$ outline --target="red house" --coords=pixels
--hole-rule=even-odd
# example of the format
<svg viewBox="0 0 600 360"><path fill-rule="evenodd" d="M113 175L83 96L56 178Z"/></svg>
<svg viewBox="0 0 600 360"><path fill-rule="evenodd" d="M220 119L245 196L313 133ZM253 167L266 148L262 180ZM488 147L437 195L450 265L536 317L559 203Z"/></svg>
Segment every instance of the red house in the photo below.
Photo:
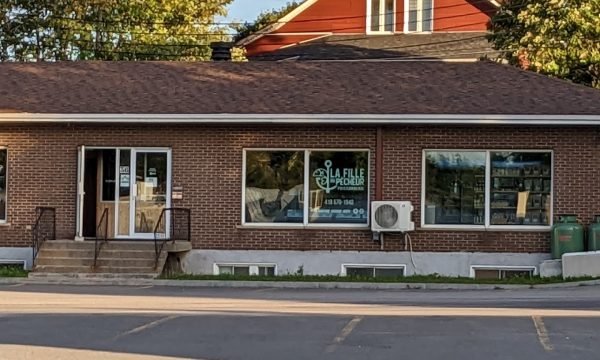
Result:
<svg viewBox="0 0 600 360"><path fill-rule="evenodd" d="M499 6L496 0L306 0L300 6L277 22L242 40L237 44L246 47L249 58L264 60L277 60L289 58L312 59L395 58L478 58L494 54L484 38L490 19ZM325 44L327 51L321 50Z"/></svg>

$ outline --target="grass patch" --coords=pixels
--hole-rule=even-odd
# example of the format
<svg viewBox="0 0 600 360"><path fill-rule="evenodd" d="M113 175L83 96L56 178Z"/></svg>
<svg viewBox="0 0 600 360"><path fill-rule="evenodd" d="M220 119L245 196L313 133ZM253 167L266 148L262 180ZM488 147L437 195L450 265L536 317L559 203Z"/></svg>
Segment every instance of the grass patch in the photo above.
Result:
<svg viewBox="0 0 600 360"><path fill-rule="evenodd" d="M163 276L159 279L180 280L206 280L233 281L265 281L280 282L284 281L301 282L359 282L382 283L441 283L464 284L514 284L529 285L548 284L589 280L596 279L592 277L565 279L558 277L542 278L538 276L530 277L515 277L507 279L476 279L464 277L447 277L436 275L422 275L402 277L358 277L331 275L301 275L257 276L221 275L199 275L177 274L175 275Z"/></svg>
<svg viewBox="0 0 600 360"><path fill-rule="evenodd" d="M0 266L0 277L27 277L29 272L30 271L28 271L24 269L22 264L3 264L1 265Z"/></svg>

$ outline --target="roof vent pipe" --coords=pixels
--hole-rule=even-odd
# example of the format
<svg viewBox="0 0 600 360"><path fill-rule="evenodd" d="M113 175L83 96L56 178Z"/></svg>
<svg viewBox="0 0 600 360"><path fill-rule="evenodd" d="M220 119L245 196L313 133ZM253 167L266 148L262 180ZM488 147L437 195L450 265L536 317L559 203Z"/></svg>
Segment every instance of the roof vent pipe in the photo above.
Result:
<svg viewBox="0 0 600 360"><path fill-rule="evenodd" d="M212 50L211 61L231 61L232 57L231 54L231 50L234 44L230 42L211 42L210 46Z"/></svg>

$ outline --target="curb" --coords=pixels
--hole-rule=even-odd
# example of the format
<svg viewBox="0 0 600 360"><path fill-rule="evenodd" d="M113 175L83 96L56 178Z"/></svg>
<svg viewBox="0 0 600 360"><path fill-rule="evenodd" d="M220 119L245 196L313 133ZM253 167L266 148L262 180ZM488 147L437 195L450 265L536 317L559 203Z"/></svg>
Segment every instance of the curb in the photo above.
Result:
<svg viewBox="0 0 600 360"><path fill-rule="evenodd" d="M600 286L600 279L583 281L548 284L529 285L525 284L471 284L449 283L372 283L350 282L308 282L264 281L233 281L211 280L171 280L149 279L133 279L119 278L101 279L56 277L41 279L15 278L0 278L0 285L60 285L83 286L152 286L175 287L222 288L262 288L285 289L337 289L360 290L511 290L544 289L573 288L585 286Z"/></svg>

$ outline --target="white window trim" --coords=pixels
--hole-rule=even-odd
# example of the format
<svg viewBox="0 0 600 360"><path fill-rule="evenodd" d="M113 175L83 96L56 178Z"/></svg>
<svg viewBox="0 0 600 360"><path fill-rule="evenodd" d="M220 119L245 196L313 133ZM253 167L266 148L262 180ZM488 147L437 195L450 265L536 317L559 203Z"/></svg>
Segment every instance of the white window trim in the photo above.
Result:
<svg viewBox="0 0 600 360"><path fill-rule="evenodd" d="M341 265L341 269L340 276L347 276L347 268L375 268L402 269L403 273L403 276L407 276L406 271L406 264L386 264L354 263L345 263Z"/></svg>
<svg viewBox="0 0 600 360"><path fill-rule="evenodd" d="M9 189L8 191L9 185L9 152L8 147L4 146L0 146L0 151L6 151L5 177L5 190L4 209L5 217L4 219L0 219L0 224L3 225L7 225L8 223L8 213L9 193Z"/></svg>
<svg viewBox="0 0 600 360"><path fill-rule="evenodd" d="M524 265L526 266L512 265L471 265L470 268L470 277L475 279L475 270L496 270L500 271L504 270L513 271L532 271L532 275L534 276L538 275L538 269L536 266Z"/></svg>
<svg viewBox="0 0 600 360"><path fill-rule="evenodd" d="M258 267L274 267L274 275L277 276L278 274L278 267L276 263L242 263L236 262L234 263L220 262L218 263L213 263L213 275L220 275L219 271L219 267L224 267L228 266L235 267L249 267L249 275L258 275Z"/></svg>
<svg viewBox="0 0 600 360"><path fill-rule="evenodd" d="M256 148L244 148L242 159L242 187L241 210L242 228L277 228L300 229L317 229L321 228L330 229L370 229L370 213L371 191L371 149L349 148ZM246 223L245 201L246 197L246 163L248 151L304 151L304 203L309 205L310 188L309 190L310 183L308 180L310 176L310 152L367 152L368 156L368 161L367 166L368 172L367 177L368 181L367 186L367 222L363 224L317 223L310 223L309 206L303 206L303 223Z"/></svg>
<svg viewBox="0 0 600 360"><path fill-rule="evenodd" d="M427 31L422 31L423 21L422 0L418 0L421 5L421 10L417 14L417 31L409 31L409 19L410 5L409 0L404 0L404 16L403 33L419 34L417 33L428 34L434 32L434 21L435 17L434 13L435 9L435 0L430 0L432 1L431 8L432 6L431 13L431 30ZM419 21L419 13L421 18Z"/></svg>
<svg viewBox="0 0 600 360"><path fill-rule="evenodd" d="M490 230L497 231L528 231L533 232L546 231L550 231L553 225L554 217L554 184L555 180L554 157L554 151L546 149L486 149L423 149L422 154L421 195L420 214L421 212L421 229L426 230L461 230L486 231ZM509 152L532 153L550 153L551 159L551 183L550 196L551 202L549 218L549 225L494 225L490 224L490 205L491 192L489 191L491 183L491 152ZM485 216L485 225L435 224L425 224L426 179L426 152L486 152L485 186L485 190L484 194L485 198L484 212Z"/></svg>
<svg viewBox="0 0 600 360"><path fill-rule="evenodd" d="M385 31L385 0L367 0L366 3L367 7L366 23L366 34L392 34L396 32L397 28L397 1L399 0L394 0L393 15L393 27L392 31ZM378 32L371 29L372 3L374 1L380 1L379 28ZM380 6L383 5L383 7Z"/></svg>

